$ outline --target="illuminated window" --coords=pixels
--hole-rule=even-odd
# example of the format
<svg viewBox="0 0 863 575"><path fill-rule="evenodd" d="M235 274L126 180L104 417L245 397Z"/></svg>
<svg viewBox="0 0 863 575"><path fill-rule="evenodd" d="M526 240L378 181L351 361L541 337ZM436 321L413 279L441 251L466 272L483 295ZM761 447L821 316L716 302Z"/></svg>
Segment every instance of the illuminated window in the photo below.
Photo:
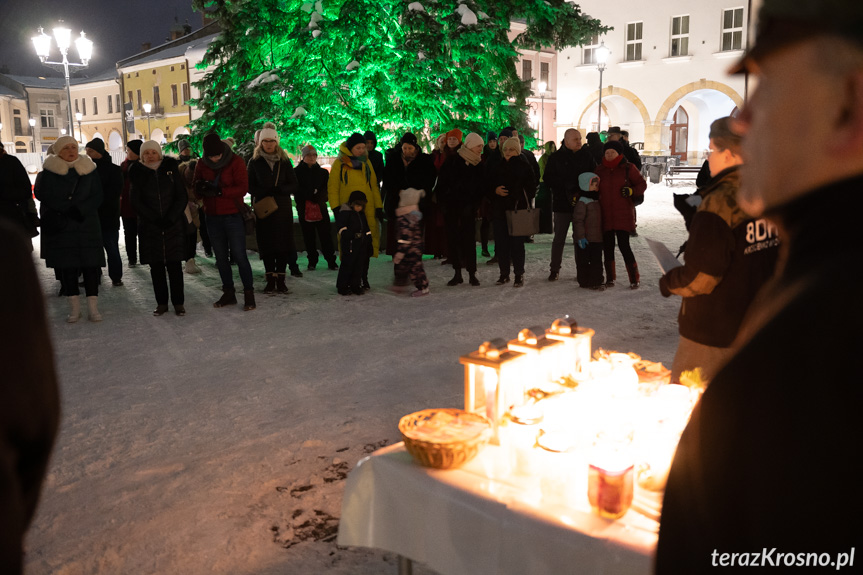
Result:
<svg viewBox="0 0 863 575"><path fill-rule="evenodd" d="M721 51L741 50L743 47L743 7L739 8L729 9L723 11Z"/></svg>
<svg viewBox="0 0 863 575"><path fill-rule="evenodd" d="M626 34L626 52L625 61L635 61L642 60L642 48L643 26L643 22L627 23Z"/></svg>
<svg viewBox="0 0 863 575"><path fill-rule="evenodd" d="M583 57L582 64L596 64L596 49L600 46L599 36L595 34L590 40L583 48Z"/></svg>
<svg viewBox="0 0 863 575"><path fill-rule="evenodd" d="M670 55L671 57L688 55L689 27L689 15L683 16L672 17Z"/></svg>

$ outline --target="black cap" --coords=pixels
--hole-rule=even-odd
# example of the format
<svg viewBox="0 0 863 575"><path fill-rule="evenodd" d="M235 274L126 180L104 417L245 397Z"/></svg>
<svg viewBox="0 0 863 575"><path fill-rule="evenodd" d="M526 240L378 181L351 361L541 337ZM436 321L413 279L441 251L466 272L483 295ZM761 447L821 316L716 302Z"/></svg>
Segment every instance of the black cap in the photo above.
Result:
<svg viewBox="0 0 863 575"><path fill-rule="evenodd" d="M376 144L377 142L377 138L375 134L370 130L366 130L363 136L367 142L368 141L370 140L375 142Z"/></svg>
<svg viewBox="0 0 863 575"><path fill-rule="evenodd" d="M496 133L490 130L487 134L487 141L491 141L492 140L497 141L498 137Z"/></svg>
<svg viewBox="0 0 863 575"><path fill-rule="evenodd" d="M606 151L610 149L614 149L616 151L621 155L624 153L624 148L622 144L618 141L607 141L603 147L603 151Z"/></svg>
<svg viewBox="0 0 863 575"><path fill-rule="evenodd" d="M857 43L863 48L863 1L859 0L764 0L758 16L755 40L741 60L730 69L729 73L734 74L746 71L751 62L756 62L777 50L785 48L818 35L829 35L841 37Z"/></svg>
<svg viewBox="0 0 863 575"><path fill-rule="evenodd" d="M104 141L100 138L95 138L87 143L85 147L91 149L95 151L101 155L105 155L106 151Z"/></svg>
<svg viewBox="0 0 863 575"><path fill-rule="evenodd" d="M415 147L419 147L417 138L414 134L410 132L406 132L402 137L399 144L404 144L406 143L414 146Z"/></svg>
<svg viewBox="0 0 863 575"><path fill-rule="evenodd" d="M135 154L140 155L141 146L143 145L143 141L139 139L131 140L127 142L127 148Z"/></svg>
<svg viewBox="0 0 863 575"><path fill-rule="evenodd" d="M367 199L366 195L361 191L357 190L350 193L348 201L348 204L351 205L355 203L360 203L365 204L367 203Z"/></svg>
<svg viewBox="0 0 863 575"><path fill-rule="evenodd" d="M362 134L355 132L346 140L346 147L349 151L355 146L359 144L365 144L366 140Z"/></svg>

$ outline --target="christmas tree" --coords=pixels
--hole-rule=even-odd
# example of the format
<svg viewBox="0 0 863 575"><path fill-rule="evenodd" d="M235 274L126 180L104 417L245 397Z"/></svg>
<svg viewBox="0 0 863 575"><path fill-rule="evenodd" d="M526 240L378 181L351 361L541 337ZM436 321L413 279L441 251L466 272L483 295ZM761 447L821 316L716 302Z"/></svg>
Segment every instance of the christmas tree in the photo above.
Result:
<svg viewBox="0 0 863 575"><path fill-rule="evenodd" d="M195 103L204 113L192 126L198 139L211 129L246 143L253 141L255 131L268 121L276 123L285 149L291 152L311 141L323 154L333 154L350 133L374 130L382 144L412 130L424 141L454 127L482 134L511 125L529 136L526 99L531 89L517 75L518 50L573 46L607 30L599 21L582 15L579 6L560 0L331 0L194 0L195 9L205 10L221 22L223 32L210 46L201 66L215 66L197 85L203 95ZM513 19L525 22L526 30L510 41L508 34Z"/></svg>

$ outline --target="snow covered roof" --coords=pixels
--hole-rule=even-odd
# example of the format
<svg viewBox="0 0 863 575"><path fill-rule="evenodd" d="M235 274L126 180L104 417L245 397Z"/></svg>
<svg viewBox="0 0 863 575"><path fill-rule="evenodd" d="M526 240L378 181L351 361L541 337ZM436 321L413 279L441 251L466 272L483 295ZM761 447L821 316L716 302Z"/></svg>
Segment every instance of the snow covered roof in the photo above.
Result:
<svg viewBox="0 0 863 575"><path fill-rule="evenodd" d="M208 44L222 33L217 23L211 23L197 31L181 38L161 45L118 62L117 67L121 69L132 66L183 56L189 48Z"/></svg>
<svg viewBox="0 0 863 575"><path fill-rule="evenodd" d="M7 77L23 86L31 88L40 88L65 89L65 78L34 77L11 75L7 75Z"/></svg>

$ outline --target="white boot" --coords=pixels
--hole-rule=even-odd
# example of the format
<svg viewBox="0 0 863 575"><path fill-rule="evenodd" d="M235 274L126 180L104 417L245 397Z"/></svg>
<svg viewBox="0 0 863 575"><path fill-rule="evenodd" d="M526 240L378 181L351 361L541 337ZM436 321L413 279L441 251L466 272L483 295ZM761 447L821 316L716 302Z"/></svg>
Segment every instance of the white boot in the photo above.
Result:
<svg viewBox="0 0 863 575"><path fill-rule="evenodd" d="M102 321L102 316L98 310L97 306L98 300L98 296L88 296L87 299L89 319L92 322L97 322Z"/></svg>
<svg viewBox="0 0 863 575"><path fill-rule="evenodd" d="M201 270L197 264L194 258L190 259L186 261L184 272L188 274L196 274L201 273Z"/></svg>
<svg viewBox="0 0 863 575"><path fill-rule="evenodd" d="M74 296L68 296L67 300L69 303L69 314L66 320L67 323L76 323L81 316L80 303L80 296L76 295Z"/></svg>

